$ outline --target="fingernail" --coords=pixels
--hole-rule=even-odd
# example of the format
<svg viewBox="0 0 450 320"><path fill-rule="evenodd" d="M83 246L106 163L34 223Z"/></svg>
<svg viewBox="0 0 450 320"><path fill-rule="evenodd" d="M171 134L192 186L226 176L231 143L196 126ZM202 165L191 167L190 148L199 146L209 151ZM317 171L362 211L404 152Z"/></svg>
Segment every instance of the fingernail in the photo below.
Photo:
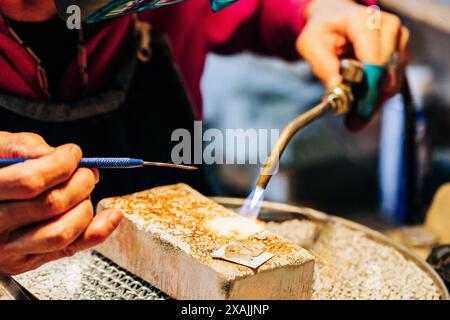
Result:
<svg viewBox="0 0 450 320"><path fill-rule="evenodd" d="M93 173L95 177L95 183L97 184L100 180L100 175L98 169L92 168L91 170Z"/></svg>
<svg viewBox="0 0 450 320"><path fill-rule="evenodd" d="M123 214L121 210L115 209L109 215L109 221L115 226L117 226L121 221L124 215Z"/></svg>
<svg viewBox="0 0 450 320"><path fill-rule="evenodd" d="M80 148L78 146L74 145L71 147L71 151L73 155L76 159L80 159L82 156L82 152Z"/></svg>

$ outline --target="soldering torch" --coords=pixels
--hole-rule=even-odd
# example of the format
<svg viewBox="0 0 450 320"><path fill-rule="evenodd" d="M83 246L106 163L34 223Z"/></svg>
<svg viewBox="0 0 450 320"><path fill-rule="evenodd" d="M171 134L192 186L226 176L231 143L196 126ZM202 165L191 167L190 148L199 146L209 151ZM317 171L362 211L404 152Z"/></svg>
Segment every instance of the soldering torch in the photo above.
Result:
<svg viewBox="0 0 450 320"><path fill-rule="evenodd" d="M340 69L341 79L339 83L328 88L320 104L302 114L287 125L276 142L267 161L263 168L258 180L255 188L240 211L241 215L254 219L258 216L265 191L272 177L277 171L280 159L288 144L297 132L312 122L328 114L342 115L354 111L364 120L368 120L373 113L379 97L379 92L381 85L386 73L387 67L383 65L375 65L365 64L355 60L347 59L341 61Z"/></svg>

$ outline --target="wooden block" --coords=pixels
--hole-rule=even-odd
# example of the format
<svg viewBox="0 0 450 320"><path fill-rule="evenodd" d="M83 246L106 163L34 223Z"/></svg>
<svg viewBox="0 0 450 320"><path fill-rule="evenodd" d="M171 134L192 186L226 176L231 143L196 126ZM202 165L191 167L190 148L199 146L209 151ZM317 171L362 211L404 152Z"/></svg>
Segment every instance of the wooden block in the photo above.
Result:
<svg viewBox="0 0 450 320"><path fill-rule="evenodd" d="M212 201L184 184L161 187L127 196L101 200L98 206L99 211L109 208L118 208L123 210L126 217L119 227L105 243L97 247L98 251L119 265L147 281L172 297L179 299L310 299L314 268L314 258L305 250L263 229L261 224L244 218ZM216 250L234 242L245 243L250 241L274 256L257 269L253 269L227 261L215 259L211 256Z"/></svg>
<svg viewBox="0 0 450 320"><path fill-rule="evenodd" d="M450 243L450 184L446 184L440 188L436 194L431 206L427 214L425 224L426 228L433 232L438 238L438 241L443 244Z"/></svg>

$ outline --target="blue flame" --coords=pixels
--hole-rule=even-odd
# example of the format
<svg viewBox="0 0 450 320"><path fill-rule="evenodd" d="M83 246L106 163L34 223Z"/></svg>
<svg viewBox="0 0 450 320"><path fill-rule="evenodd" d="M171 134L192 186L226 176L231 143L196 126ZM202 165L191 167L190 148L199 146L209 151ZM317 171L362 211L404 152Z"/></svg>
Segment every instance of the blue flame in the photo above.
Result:
<svg viewBox="0 0 450 320"><path fill-rule="evenodd" d="M262 204L264 200L265 193L265 189L264 189L260 187L256 187L250 195L249 195L244 204L239 211L239 214L243 216L253 220L257 219L261 209Z"/></svg>

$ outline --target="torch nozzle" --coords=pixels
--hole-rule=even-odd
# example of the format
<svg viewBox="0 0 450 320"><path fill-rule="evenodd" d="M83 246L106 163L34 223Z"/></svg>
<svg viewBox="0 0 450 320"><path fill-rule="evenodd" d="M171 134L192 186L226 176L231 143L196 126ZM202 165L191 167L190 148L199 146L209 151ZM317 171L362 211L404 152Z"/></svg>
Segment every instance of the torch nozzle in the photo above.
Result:
<svg viewBox="0 0 450 320"><path fill-rule="evenodd" d="M297 132L321 116L333 110L332 105L329 101L325 100L315 107L301 115L292 121L282 132L275 144L268 159L263 167L262 172L257 182L257 187L265 190L271 178L278 170L280 158L288 144Z"/></svg>
<svg viewBox="0 0 450 320"><path fill-rule="evenodd" d="M364 67L360 62L346 59L341 62L341 79L340 83L330 87L327 91L321 103L315 107L296 118L283 130L274 147L264 167L257 183L258 187L264 189L266 188L271 178L277 171L280 158L286 147L293 137L298 131L325 114L330 112L336 114L344 114L349 112L354 102L353 86L361 82L364 76Z"/></svg>

